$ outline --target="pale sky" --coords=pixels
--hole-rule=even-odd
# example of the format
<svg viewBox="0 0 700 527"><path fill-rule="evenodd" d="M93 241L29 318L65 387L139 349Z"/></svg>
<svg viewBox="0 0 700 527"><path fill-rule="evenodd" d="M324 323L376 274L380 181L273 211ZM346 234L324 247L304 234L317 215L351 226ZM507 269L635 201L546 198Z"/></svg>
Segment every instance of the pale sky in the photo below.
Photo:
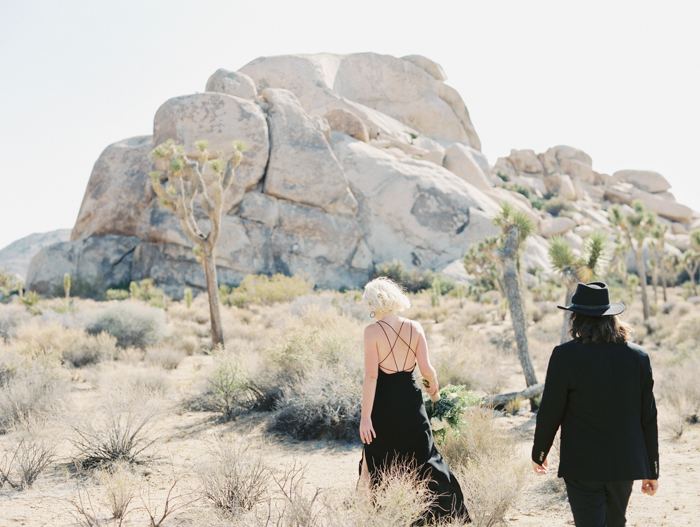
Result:
<svg viewBox="0 0 700 527"><path fill-rule="evenodd" d="M678 200L700 211L700 186L697 154L700 143L700 2L695 0L643 1L416 1L252 0L218 0L20 1L0 0L0 141L4 154L0 177L0 248L28 234L73 227L94 162L106 146L124 138L152 133L152 118L160 105L171 97L203 91L209 75L219 68L235 70L259 56L324 52L346 53L370 51L397 56L420 53L440 63L466 103L490 164L513 148L540 151L562 143L580 148L592 156L594 170L611 174L620 168L657 170L669 179Z"/></svg>

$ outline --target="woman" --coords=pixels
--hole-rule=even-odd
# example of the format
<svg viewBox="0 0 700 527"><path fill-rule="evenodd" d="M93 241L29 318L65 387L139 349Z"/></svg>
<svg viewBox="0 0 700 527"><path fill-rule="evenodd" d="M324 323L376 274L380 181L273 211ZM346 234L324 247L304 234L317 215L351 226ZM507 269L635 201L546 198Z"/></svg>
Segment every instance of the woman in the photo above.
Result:
<svg viewBox="0 0 700 527"><path fill-rule="evenodd" d="M532 458L533 468L537 474L547 474L547 456L557 431L561 425L561 444L558 476L564 478L576 527L622 527L634 480L642 480L641 491L653 496L658 488L659 467L657 414L653 392L653 377L649 358L644 349L630 342L633 330L618 317L625 309L624 304L611 303L606 283L594 282L587 284L579 283L570 306L557 306L572 312L570 331L573 340L554 348L549 362L544 391L537 419Z"/></svg>
<svg viewBox="0 0 700 527"><path fill-rule="evenodd" d="M413 374L416 362L424 379L428 381L427 392L434 397L439 389L436 373L429 360L425 335L420 323L399 317L396 313L410 307L409 299L392 280L381 276L365 285L363 302L377 321L367 326L364 333L365 365L360 431L360 436L364 445L360 479L368 485L376 483L380 472L395 463L416 463L420 476L428 479L428 487L435 495L430 512L433 517L460 515L467 516L460 485L435 447L432 433L422 398L422 394Z"/></svg>

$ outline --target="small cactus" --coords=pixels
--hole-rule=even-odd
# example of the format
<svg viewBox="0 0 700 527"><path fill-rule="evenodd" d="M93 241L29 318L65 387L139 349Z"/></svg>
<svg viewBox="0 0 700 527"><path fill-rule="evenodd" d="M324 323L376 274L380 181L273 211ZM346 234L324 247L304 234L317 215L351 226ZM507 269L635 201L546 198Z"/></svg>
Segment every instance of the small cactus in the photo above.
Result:
<svg viewBox="0 0 700 527"><path fill-rule="evenodd" d="M66 301L70 298L71 281L71 277L70 274L66 273L63 278L63 283Z"/></svg>
<svg viewBox="0 0 700 527"><path fill-rule="evenodd" d="M184 289L184 297L186 305L188 309L191 308L193 297L192 289L188 287Z"/></svg>

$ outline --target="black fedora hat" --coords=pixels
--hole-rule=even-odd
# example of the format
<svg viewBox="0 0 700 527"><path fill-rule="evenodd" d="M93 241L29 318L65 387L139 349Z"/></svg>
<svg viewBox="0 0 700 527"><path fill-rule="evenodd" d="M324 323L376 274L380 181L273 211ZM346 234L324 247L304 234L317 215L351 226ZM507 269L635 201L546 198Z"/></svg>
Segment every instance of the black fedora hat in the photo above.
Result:
<svg viewBox="0 0 700 527"><path fill-rule="evenodd" d="M622 303L610 303L609 291L607 285L603 282L592 282L587 284L579 283L569 306L557 306L558 308L575 312L591 316L611 316L620 314L625 310L626 306Z"/></svg>

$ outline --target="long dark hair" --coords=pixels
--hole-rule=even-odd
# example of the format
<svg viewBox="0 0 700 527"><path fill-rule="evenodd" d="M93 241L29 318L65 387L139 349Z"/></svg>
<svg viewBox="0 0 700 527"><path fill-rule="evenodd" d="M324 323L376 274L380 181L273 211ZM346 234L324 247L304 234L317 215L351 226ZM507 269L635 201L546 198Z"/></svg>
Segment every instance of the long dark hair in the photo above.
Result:
<svg viewBox="0 0 700 527"><path fill-rule="evenodd" d="M633 328L621 319L619 315L609 316L593 316L572 312L571 316L569 333L573 339L581 341L583 343L597 343L601 342L612 343L623 343L631 340L634 332Z"/></svg>

